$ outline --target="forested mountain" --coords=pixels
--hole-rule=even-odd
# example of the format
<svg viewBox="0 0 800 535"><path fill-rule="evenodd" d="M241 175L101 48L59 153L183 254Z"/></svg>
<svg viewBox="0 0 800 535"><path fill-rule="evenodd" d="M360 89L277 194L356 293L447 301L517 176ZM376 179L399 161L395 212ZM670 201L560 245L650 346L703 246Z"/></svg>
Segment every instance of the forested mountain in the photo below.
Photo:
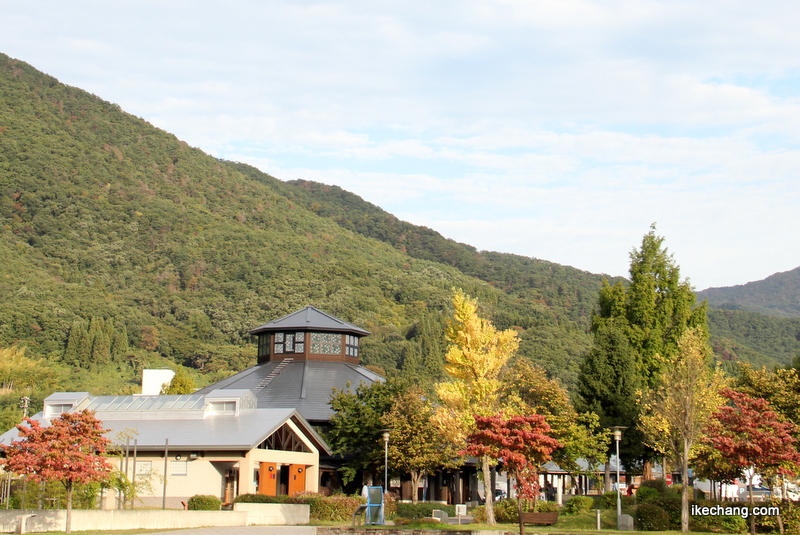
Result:
<svg viewBox="0 0 800 535"><path fill-rule="evenodd" d="M710 288L697 293L698 298L708 300L711 306L722 309L750 311L777 317L800 317L800 267L786 272L776 273L762 280L730 287Z"/></svg>
<svg viewBox="0 0 800 535"><path fill-rule="evenodd" d="M0 62L0 257L3 267L0 290L6 299L0 313L0 346L27 345L29 355L58 370L62 388L114 392L133 384L142 366L178 363L200 370L208 382L251 363L255 349L248 347L247 329L311 304L372 331L363 348L363 361L393 373L419 374L430 380L441 373L443 319L452 287L461 287L478 298L499 327L517 327L523 339L521 354L537 360L569 383L574 377L578 360L589 344L585 321L570 321L566 306L548 303L535 291L513 295L433 259L416 258L389 244L346 228L301 200L308 190L276 179L247 166L217 160L88 93L67 86L21 62L2 56ZM583 290L586 304L599 286L601 277L591 276L596 287ZM16 402L19 392L7 392L7 403Z"/></svg>
<svg viewBox="0 0 800 535"><path fill-rule="evenodd" d="M521 335L520 356L534 361L571 386L580 361L592 342L588 329L603 276L532 258L488 252L448 240L430 229L411 225L337 187L302 181L283 182L247 165L218 160L93 95L65 85L22 62L0 55L0 288L4 301L0 311L0 347L27 346L27 358L15 364L50 370L46 392L41 381L19 381L0 390L0 410L10 411L22 394L38 399L55 389L88 390L96 394L132 391L143 366L183 365L191 369L200 384L213 381L255 362L247 330L310 304L372 331L362 347L362 362L427 384L441 376L444 345L442 334L452 288L459 287L480 300L484 313L501 329L515 328ZM791 328L774 330L775 339L757 340L742 333L746 327L731 321L717 340L721 354L767 363L791 360Z"/></svg>

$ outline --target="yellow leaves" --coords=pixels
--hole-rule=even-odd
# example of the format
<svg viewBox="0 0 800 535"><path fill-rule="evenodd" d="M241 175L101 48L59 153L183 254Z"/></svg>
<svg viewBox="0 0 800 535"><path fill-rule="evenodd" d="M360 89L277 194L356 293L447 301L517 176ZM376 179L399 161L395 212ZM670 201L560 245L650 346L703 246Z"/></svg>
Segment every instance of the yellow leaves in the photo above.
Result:
<svg viewBox="0 0 800 535"><path fill-rule="evenodd" d="M662 369L658 384L643 401L641 425L649 446L663 453L671 453L679 457L690 454L700 436L708 418L724 401L719 392L728 384L722 369L710 367L711 351L704 332L696 328L685 331L678 342L678 352Z"/></svg>
<svg viewBox="0 0 800 535"><path fill-rule="evenodd" d="M478 317L477 302L459 290L455 290L453 298L454 316L446 332L447 339L451 344L446 355L445 371L452 377L453 381L438 383L435 388L441 404L434 416L435 423L443 433L460 442L471 432L475 425L473 415L491 416L501 411L501 396L502 384L498 377L503 367L515 352L519 344L516 332L512 330L498 331L489 321Z"/></svg>
<svg viewBox="0 0 800 535"><path fill-rule="evenodd" d="M482 378L496 379L510 357L514 355L519 345L518 334L512 329L498 332L491 322L479 317L477 313L477 301L470 298L461 290L456 290L453 297L454 317L446 332L447 338L451 344L446 355L445 371L454 378L470 381Z"/></svg>

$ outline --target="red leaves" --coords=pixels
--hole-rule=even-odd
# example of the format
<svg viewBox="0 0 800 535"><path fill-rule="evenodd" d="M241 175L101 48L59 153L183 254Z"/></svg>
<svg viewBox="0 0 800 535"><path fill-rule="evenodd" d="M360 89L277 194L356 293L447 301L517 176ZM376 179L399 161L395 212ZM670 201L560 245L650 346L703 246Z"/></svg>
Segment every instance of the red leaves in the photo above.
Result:
<svg viewBox="0 0 800 535"><path fill-rule="evenodd" d="M34 480L54 480L61 481L68 487L77 482L84 483L105 480L111 468L102 455L111 441L102 435L106 432L90 410L77 413L66 413L52 420L50 426L44 427L36 420L26 419L27 426L22 424L16 425L21 438L5 448L6 459L2 461L6 469L17 474L27 475Z"/></svg>
<svg viewBox="0 0 800 535"><path fill-rule="evenodd" d="M707 437L706 441L721 453L730 464L743 468L755 467L760 471L772 469L788 472L800 461L800 456L794 445L795 440L791 435L795 428L790 422L781 421L776 413L770 409L769 403L761 398L756 399L728 388L720 392L732 403L721 408L714 414L706 432Z"/></svg>
<svg viewBox="0 0 800 535"><path fill-rule="evenodd" d="M551 453L562 446L557 440L549 436L551 429L542 415L524 416L515 416L505 420L502 415L486 417L474 415L478 431L468 436L468 447L461 454L479 457L484 455L501 460L518 481L518 492L525 497L534 497L538 492L536 481L539 467L551 458Z"/></svg>

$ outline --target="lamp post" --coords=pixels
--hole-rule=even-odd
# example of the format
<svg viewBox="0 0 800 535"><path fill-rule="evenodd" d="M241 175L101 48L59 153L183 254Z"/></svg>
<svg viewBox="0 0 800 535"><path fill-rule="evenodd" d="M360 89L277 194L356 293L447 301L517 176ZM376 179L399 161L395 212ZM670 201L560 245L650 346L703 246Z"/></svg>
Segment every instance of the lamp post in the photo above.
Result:
<svg viewBox="0 0 800 535"><path fill-rule="evenodd" d="M388 474L388 446L390 434L390 430L384 429L382 433L385 449L384 478L385 493L388 492L389 487Z"/></svg>
<svg viewBox="0 0 800 535"><path fill-rule="evenodd" d="M627 427L621 426L613 426L613 437L616 443L616 475L617 497L617 514L618 522L621 515L621 504L620 481L620 462L619 445L621 440L622 430L627 429Z"/></svg>

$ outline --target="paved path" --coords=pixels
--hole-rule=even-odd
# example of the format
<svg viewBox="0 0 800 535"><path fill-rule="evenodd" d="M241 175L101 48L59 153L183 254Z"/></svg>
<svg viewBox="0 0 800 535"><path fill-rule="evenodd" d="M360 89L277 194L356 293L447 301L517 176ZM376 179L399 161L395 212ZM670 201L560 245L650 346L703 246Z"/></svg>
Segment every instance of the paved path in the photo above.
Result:
<svg viewBox="0 0 800 535"><path fill-rule="evenodd" d="M311 526L234 526L232 527L225 526L219 527L190 528L171 531L164 531L155 533L154 535L315 535L316 531L315 527Z"/></svg>

